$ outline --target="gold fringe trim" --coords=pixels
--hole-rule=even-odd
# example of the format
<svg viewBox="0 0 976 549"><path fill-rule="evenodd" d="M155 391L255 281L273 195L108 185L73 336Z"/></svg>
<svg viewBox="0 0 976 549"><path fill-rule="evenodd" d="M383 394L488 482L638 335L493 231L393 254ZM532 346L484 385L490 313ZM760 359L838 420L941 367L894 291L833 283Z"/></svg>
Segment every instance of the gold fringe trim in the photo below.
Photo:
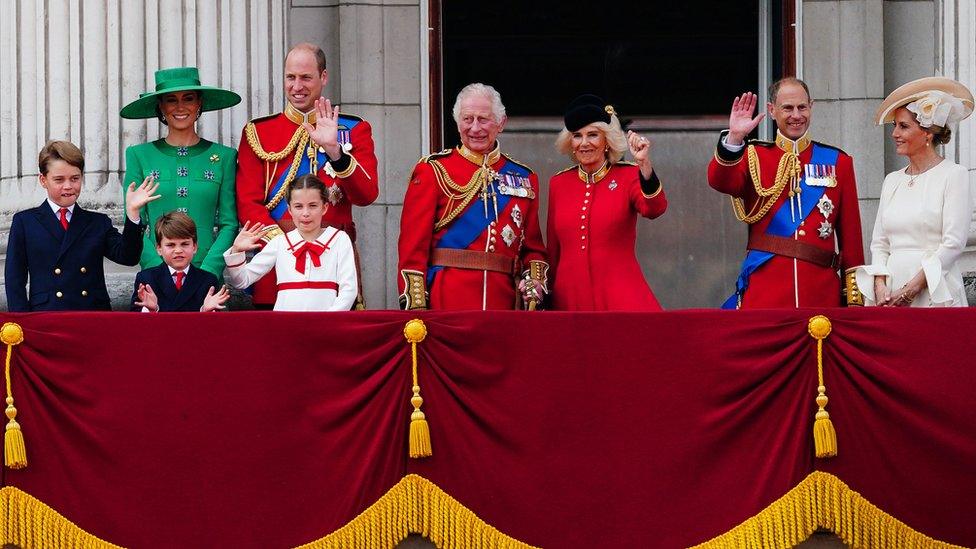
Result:
<svg viewBox="0 0 976 549"><path fill-rule="evenodd" d="M429 480L417 475L412 474L406 476L376 502L347 524L329 535L302 546L298 549L386 549L393 548L410 533L417 533L429 539L440 549L487 547L502 549L533 549L533 547L504 534L484 521Z"/></svg>
<svg viewBox="0 0 976 549"><path fill-rule="evenodd" d="M0 489L0 542L28 549L34 547L49 549L98 549L119 548L120 546L107 542L85 531L36 498L14 487L7 486Z"/></svg>
<svg viewBox="0 0 976 549"><path fill-rule="evenodd" d="M849 546L855 549L870 548L886 549L896 547L900 549L963 548L924 535L878 508L835 476L816 470L787 493L756 515L748 519L728 532L694 547L693 549L790 548L806 540L819 528L825 528L834 532Z"/></svg>

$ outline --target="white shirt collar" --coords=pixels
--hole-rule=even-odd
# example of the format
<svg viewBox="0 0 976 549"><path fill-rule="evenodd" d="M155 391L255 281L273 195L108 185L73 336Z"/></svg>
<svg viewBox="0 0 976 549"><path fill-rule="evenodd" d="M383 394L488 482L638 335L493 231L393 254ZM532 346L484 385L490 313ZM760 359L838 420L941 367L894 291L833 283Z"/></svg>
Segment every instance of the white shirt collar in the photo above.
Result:
<svg viewBox="0 0 976 549"><path fill-rule="evenodd" d="M47 201L52 210L56 216L60 217L60 211L62 207L53 202L49 197ZM66 207L68 211L67 216L70 222L70 219L73 214L73 211L76 205L75 203L70 206Z"/></svg>
<svg viewBox="0 0 976 549"><path fill-rule="evenodd" d="M178 271L172 267L167 264L167 267L170 273L171 277L175 276L176 271L177 272L183 272L185 277L187 275L189 270L189 266L185 269L181 271Z"/></svg>

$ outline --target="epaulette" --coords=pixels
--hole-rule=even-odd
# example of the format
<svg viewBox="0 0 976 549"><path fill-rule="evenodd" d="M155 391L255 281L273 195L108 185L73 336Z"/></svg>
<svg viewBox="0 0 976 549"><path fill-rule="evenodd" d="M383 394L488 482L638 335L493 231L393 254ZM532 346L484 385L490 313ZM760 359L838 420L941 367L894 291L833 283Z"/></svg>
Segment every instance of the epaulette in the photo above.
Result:
<svg viewBox="0 0 976 549"><path fill-rule="evenodd" d="M418 162L425 163L429 163L429 161L433 159L437 159L449 156L452 152L454 150L449 148L441 151L424 156Z"/></svg>
<svg viewBox="0 0 976 549"><path fill-rule="evenodd" d="M638 165L634 162L621 160L616 163L617 165L632 166L636 166Z"/></svg>
<svg viewBox="0 0 976 549"><path fill-rule="evenodd" d="M568 167L555 173L554 176L574 170L578 169L578 165L574 165L569 167Z"/></svg>
<svg viewBox="0 0 976 549"><path fill-rule="evenodd" d="M353 120L360 122L364 119L358 116L342 112L340 112L339 115L341 117Z"/></svg>
<svg viewBox="0 0 976 549"><path fill-rule="evenodd" d="M827 148L833 149L837 151L842 154L849 156L845 151L836 146L817 141L813 141L816 145Z"/></svg>
<svg viewBox="0 0 976 549"><path fill-rule="evenodd" d="M533 170L523 163L511 158L508 154L502 153L502 155L509 161L527 170L531 174L535 172Z"/></svg>
<svg viewBox="0 0 976 549"><path fill-rule="evenodd" d="M271 114L255 118L250 121L251 123L255 123L267 120L269 120L276 117L282 113L275 113Z"/></svg>
<svg viewBox="0 0 976 549"><path fill-rule="evenodd" d="M775 141L770 141L755 139L747 141L747 145L752 145L766 147L775 147L776 145Z"/></svg>

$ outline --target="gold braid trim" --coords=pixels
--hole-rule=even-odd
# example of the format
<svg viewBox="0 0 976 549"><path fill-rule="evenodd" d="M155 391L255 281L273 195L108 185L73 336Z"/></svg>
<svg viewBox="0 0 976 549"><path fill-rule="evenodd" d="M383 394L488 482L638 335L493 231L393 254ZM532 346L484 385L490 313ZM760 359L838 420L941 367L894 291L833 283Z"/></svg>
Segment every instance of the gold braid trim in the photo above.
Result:
<svg viewBox="0 0 976 549"><path fill-rule="evenodd" d="M432 541L437 547L448 548L473 547L490 547L500 549L533 549L531 546L502 533L484 521L429 480L411 473L402 479L376 502L347 524L329 535L304 545L299 548L329 549L333 548L350 549L392 549L410 533L420 534Z"/></svg>
<svg viewBox="0 0 976 549"><path fill-rule="evenodd" d="M54 549L104 549L120 547L86 532L50 507L34 497L14 487L7 486L0 489L0 543L13 545L24 548L35 547Z"/></svg>
<svg viewBox="0 0 976 549"><path fill-rule="evenodd" d="M924 535L875 506L837 477L821 471L814 471L795 487L759 513L725 533L697 546L693 549L782 548L795 546L804 541L819 528L826 528L837 534L845 544L856 549L897 547L901 549L963 548Z"/></svg>
<svg viewBox="0 0 976 549"><path fill-rule="evenodd" d="M266 152L261 144L257 134L256 127L253 122L249 122L245 127L245 135L248 142L257 157L266 162L278 162L292 153L303 134L307 137L307 132L305 132L302 126L298 126L290 141L281 152L273 153Z"/></svg>
<svg viewBox="0 0 976 549"><path fill-rule="evenodd" d="M274 209L285 197L289 187L296 175L297 169L301 162L302 158L302 154L296 152L283 183L273 198L266 204L266 208L270 211ZM298 151L304 151L308 143L309 139L307 132L301 131L301 136L299 140L298 147Z"/></svg>
<svg viewBox="0 0 976 549"><path fill-rule="evenodd" d="M470 180L465 185L460 185L453 181L444 166L438 160L432 160L428 162L433 168L438 185L442 191L448 198L448 203L441 217L434 225L434 230L436 231L451 223L472 201L485 184L489 175L484 166L475 171ZM457 206L453 205L458 200L462 201Z"/></svg>
<svg viewBox="0 0 976 549"><path fill-rule="evenodd" d="M736 197L731 197L734 213L738 220L751 224L761 220L776 202L785 187L789 182L791 194L796 185L800 171L800 165L798 157L791 153L784 153L779 162L773 187L765 189L762 184L759 159L754 145L748 145L747 152L749 170L754 189L757 194L757 199L749 213L745 213L745 205L743 199Z"/></svg>

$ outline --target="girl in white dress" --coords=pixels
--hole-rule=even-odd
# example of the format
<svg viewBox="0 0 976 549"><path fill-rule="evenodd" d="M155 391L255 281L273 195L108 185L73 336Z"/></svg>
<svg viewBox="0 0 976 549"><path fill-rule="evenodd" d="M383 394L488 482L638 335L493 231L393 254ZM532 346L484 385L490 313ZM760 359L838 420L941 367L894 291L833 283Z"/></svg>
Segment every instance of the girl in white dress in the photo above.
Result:
<svg viewBox="0 0 976 549"><path fill-rule="evenodd" d="M921 79L902 86L890 94L879 110L879 124L894 122L892 134L898 154L909 158L909 166L888 174L884 181L871 243L872 263L858 269L856 279L864 295L866 305L930 307L939 306L968 306L961 273L957 261L966 245L973 213L967 169L943 158L936 147L949 142L951 132L948 126L967 117L973 111L973 96L963 85L950 79L938 77Z"/></svg>
<svg viewBox="0 0 976 549"><path fill-rule="evenodd" d="M274 268L277 277L278 291L274 311L349 311L358 295L357 273L351 240L345 232L334 228L321 226L322 219L328 207L328 192L322 181L313 175L309 174L295 179L289 187L287 196L289 212L297 227L292 231L276 236L248 262L245 256L246 251L260 248L261 238L278 225L245 224L232 245L224 254L226 266L223 277L234 288L242 289L251 285Z"/></svg>

